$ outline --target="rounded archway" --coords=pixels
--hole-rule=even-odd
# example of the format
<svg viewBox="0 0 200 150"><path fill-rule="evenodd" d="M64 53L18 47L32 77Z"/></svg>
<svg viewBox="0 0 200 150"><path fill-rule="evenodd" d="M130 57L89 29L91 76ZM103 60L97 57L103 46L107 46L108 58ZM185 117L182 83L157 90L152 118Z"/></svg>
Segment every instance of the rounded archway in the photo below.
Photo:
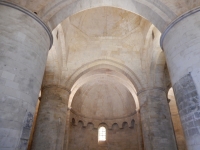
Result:
<svg viewBox="0 0 200 150"><path fill-rule="evenodd" d="M123 142L129 143L124 147L128 146L127 148L133 147L138 148L139 143L138 142L140 129L133 124L139 124L137 113L138 108L139 110L139 105L136 94L136 90L133 84L128 77L130 77L128 72L123 72L128 68L117 68L116 66L108 65L103 65L95 65L90 68L86 67L84 68L87 70L83 70L77 74L70 79L77 79L71 88L71 92L70 99L68 106L70 107L70 118L75 119L76 121L80 120L84 123L82 127L75 125L71 126L71 135L69 147L72 148L79 147L71 140L75 137L80 135L77 133L78 129L80 134L88 134L88 137L92 138L93 143L98 143L90 145L95 147L102 146L108 146L110 142L114 141L118 141L117 143L112 145L113 150L115 146L122 146ZM79 138L74 141L83 141L86 146L88 141L85 135L82 136L86 138ZM115 136L117 132L120 135L126 135L126 137L122 139L116 136ZM94 126L88 126L91 122ZM106 128L100 128L105 126ZM114 125L117 124L117 127ZM99 130L103 129L103 131ZM131 138L127 138L130 136Z"/></svg>
<svg viewBox="0 0 200 150"><path fill-rule="evenodd" d="M112 65L108 63L110 62L108 61L104 61L104 65L103 63L102 65L103 61L99 61L91 63L86 66L85 67L85 71L83 67L75 74L69 79L72 79L68 81L68 86L70 86L71 92L68 104L68 107L71 108L72 106L72 102L77 91L86 84L92 83L97 85L98 84L103 83L103 82L109 86L109 83L113 84L119 84L116 86L121 87L123 87L126 92L130 94L133 98L134 103L133 103L135 106L135 110L139 110L139 104L137 96L137 89L141 87L140 83L138 82L137 77L132 74L130 73L132 72L128 72L129 69L125 67L121 66L121 68L118 67L121 65L114 63ZM92 66L90 67L88 69L88 66ZM97 63L101 63L101 65L99 64ZM134 83L136 83L136 87L135 85Z"/></svg>
<svg viewBox="0 0 200 150"><path fill-rule="evenodd" d="M131 116L135 114L136 108L134 99L131 93L130 92L124 85L117 81L115 77L111 75L107 74L106 75L102 74L97 74L93 77L86 83L79 88L73 98L71 106L73 111L80 116L96 120L108 120L125 118Z"/></svg>
<svg viewBox="0 0 200 150"><path fill-rule="evenodd" d="M160 2L159 6L154 4L154 3L148 1L128 0L124 1L118 0L104 0L100 1L92 0L79 0L81 1L77 1L69 3L68 1L64 1L58 2L56 1L46 6L45 9L41 9L39 13L43 20L45 20L52 29L53 29L66 18L80 12L94 8L101 7L112 7L124 9L124 10L129 11L145 18L155 25L160 31L164 31L169 23L177 16L165 3ZM165 8L165 10L162 9Z"/></svg>

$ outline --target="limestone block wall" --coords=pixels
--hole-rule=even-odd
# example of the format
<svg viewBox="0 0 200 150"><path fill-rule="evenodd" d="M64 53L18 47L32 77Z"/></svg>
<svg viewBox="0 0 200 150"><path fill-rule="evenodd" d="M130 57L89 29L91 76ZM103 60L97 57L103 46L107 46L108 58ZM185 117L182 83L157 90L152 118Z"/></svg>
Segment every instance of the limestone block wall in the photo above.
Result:
<svg viewBox="0 0 200 150"><path fill-rule="evenodd" d="M0 46L0 149L18 150L23 150L27 149L28 142L31 129L32 125L33 117L41 85L45 67L48 50L51 42L52 42L52 38L50 30L45 25L37 16L26 10L18 6L2 1L0 1Z"/></svg>
<svg viewBox="0 0 200 150"><path fill-rule="evenodd" d="M194 83L190 74L188 74L182 78L175 84L174 85L174 91L176 94L177 105L179 110L179 113L181 117L181 120L185 135L186 138L189 139L192 137L192 138L196 138L199 139L199 122L200 118L199 113L199 97ZM190 142L191 143L199 143L196 141L197 142L193 142L191 139ZM190 149L190 147L187 148Z"/></svg>
<svg viewBox="0 0 200 150"><path fill-rule="evenodd" d="M143 136L145 150L177 150L177 147L173 130L173 125L172 125L170 113L167 101L166 92L161 90L163 89L154 88L154 89L144 91L140 93L138 93L138 95L140 102L140 108L141 120Z"/></svg>
<svg viewBox="0 0 200 150"><path fill-rule="evenodd" d="M38 115L36 123L32 145L32 150L63 150L65 132L67 115L67 107L68 98L69 94L68 91L62 88L56 86L52 86L50 87L46 87L42 89L40 106L38 111Z"/></svg>
<svg viewBox="0 0 200 150"><path fill-rule="evenodd" d="M121 130L117 124L114 124L112 128L113 129L107 129L107 139L104 145L98 143L98 129L94 128L93 124L89 124L85 127L83 127L83 123L81 122L79 122L77 126L71 124L70 130L70 134L69 145L68 150L108 150L106 149L113 150L138 150L139 145L138 142L137 130L133 127L134 128L129 128L127 123L124 124L122 129Z"/></svg>

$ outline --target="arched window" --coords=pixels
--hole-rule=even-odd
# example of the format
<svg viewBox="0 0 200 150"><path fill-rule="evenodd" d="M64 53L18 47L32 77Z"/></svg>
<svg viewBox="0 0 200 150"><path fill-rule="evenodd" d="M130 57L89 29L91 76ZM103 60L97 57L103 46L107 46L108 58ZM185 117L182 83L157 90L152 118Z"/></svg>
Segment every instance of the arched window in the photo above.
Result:
<svg viewBox="0 0 200 150"><path fill-rule="evenodd" d="M98 141L106 141L106 128L104 127L100 127L98 130Z"/></svg>

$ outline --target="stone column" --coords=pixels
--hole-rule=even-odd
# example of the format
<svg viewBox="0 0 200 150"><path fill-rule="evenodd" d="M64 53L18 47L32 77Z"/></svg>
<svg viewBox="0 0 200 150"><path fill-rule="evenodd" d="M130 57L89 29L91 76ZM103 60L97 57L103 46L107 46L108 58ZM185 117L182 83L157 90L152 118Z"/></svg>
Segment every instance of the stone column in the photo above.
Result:
<svg viewBox="0 0 200 150"><path fill-rule="evenodd" d="M42 89L40 107L39 106L38 116L36 124L32 146L32 150L63 150L65 134L66 125L67 117L67 108L69 96L69 91L63 88L55 86L51 86Z"/></svg>
<svg viewBox="0 0 200 150"><path fill-rule="evenodd" d="M51 32L45 24L34 14L25 9L13 4L6 2L0 1L0 149L2 150L6 149L13 150L23 150L27 149L28 141L32 124L33 117L39 93L44 72L47 55L48 51L51 46L52 42L52 37Z"/></svg>
<svg viewBox="0 0 200 150"><path fill-rule="evenodd" d="M200 100L199 96L200 92L200 8L198 8L185 14L180 17L170 24L166 31L162 34L161 41L161 46L164 50L172 84L179 112L182 124L186 139L188 150L200 150Z"/></svg>
<svg viewBox="0 0 200 150"><path fill-rule="evenodd" d="M144 144L142 136L141 122L141 116L139 111L137 111L137 127L138 141L138 150L144 150L144 145L143 142Z"/></svg>
<svg viewBox="0 0 200 150"><path fill-rule="evenodd" d="M71 126L70 122L71 122L70 118L71 108L68 108L67 113L66 127L65 132L64 145L64 149L62 150L68 150L69 143L70 133L70 126Z"/></svg>
<svg viewBox="0 0 200 150"><path fill-rule="evenodd" d="M166 94L164 90L157 88L153 88L155 89L147 89L142 91L138 93L138 96L140 104L140 111L141 117L142 129L144 145L144 149L147 150L177 150L177 148L171 120L171 117L167 100Z"/></svg>

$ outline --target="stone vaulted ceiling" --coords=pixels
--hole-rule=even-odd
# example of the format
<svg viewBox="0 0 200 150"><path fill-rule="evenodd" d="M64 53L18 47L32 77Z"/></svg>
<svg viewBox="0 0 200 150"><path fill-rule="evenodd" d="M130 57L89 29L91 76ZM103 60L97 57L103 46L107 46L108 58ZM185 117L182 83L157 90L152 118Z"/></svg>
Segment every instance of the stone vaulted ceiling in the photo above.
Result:
<svg viewBox="0 0 200 150"><path fill-rule="evenodd" d="M72 17L70 17L70 21L72 25L73 25L86 35L90 37L97 37L102 38L106 37L115 38L120 38L120 39L125 37L132 33L139 25L142 18L139 16L124 10L121 10L108 7L103 7L105 8L90 9L92 10L85 11L76 15Z"/></svg>
<svg viewBox="0 0 200 150"><path fill-rule="evenodd" d="M83 85L77 92L74 97L72 105L72 109L78 114L80 115L88 118L99 119L103 120L104 119L110 119L121 118L133 115L135 112L135 103L133 98L131 94L126 87L125 87L110 76L100 76L100 77L90 82Z"/></svg>

